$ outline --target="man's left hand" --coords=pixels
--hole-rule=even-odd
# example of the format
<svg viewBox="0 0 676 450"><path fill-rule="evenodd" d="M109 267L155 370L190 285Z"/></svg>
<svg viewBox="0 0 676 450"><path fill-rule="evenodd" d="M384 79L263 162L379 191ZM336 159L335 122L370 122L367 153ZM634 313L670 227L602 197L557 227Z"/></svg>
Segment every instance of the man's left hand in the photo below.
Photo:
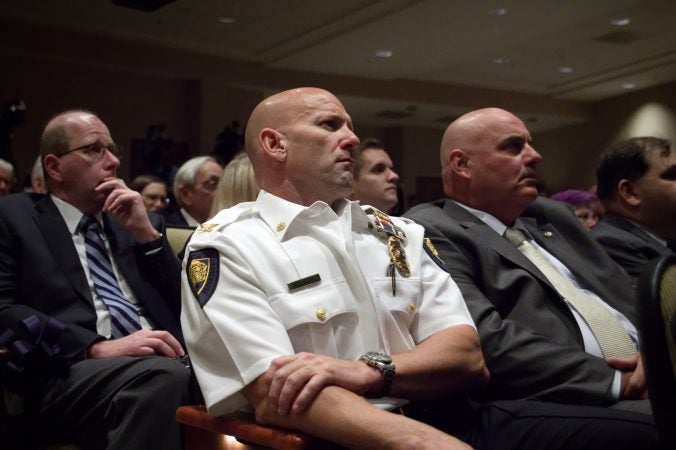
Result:
<svg viewBox="0 0 676 450"><path fill-rule="evenodd" d="M648 393L643 367L641 353L636 354L625 358L611 358L607 359L608 364L615 369L620 370L622 374L621 383L621 391L620 398L631 400L648 399Z"/></svg>

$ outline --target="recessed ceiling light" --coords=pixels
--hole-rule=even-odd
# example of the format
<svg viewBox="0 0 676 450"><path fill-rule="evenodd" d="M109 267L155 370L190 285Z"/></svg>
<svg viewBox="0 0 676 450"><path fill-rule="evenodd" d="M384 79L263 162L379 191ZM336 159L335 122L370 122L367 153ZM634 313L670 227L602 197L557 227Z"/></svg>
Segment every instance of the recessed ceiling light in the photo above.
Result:
<svg viewBox="0 0 676 450"><path fill-rule="evenodd" d="M632 82L626 82L628 83L623 83L622 86L623 89L634 89L636 86L636 84Z"/></svg>
<svg viewBox="0 0 676 450"><path fill-rule="evenodd" d="M493 8L488 11L488 14L492 16L503 16L507 14L507 9L505 8Z"/></svg>
<svg viewBox="0 0 676 450"><path fill-rule="evenodd" d="M626 17L624 18L619 18L611 20L611 24L615 25L616 26L625 26L627 25L631 22L630 18Z"/></svg>
<svg viewBox="0 0 676 450"><path fill-rule="evenodd" d="M234 17L224 16L220 16L219 18L218 16L218 21L225 24L230 24L235 23L236 19Z"/></svg>
<svg viewBox="0 0 676 450"><path fill-rule="evenodd" d="M510 63L510 59L505 57L498 57L493 60L493 62L496 64L506 64Z"/></svg>
<svg viewBox="0 0 676 450"><path fill-rule="evenodd" d="M394 54L395 53L391 50L387 50L383 49L384 50L378 50L374 52L374 54L376 57L383 58L389 58L393 56Z"/></svg>
<svg viewBox="0 0 676 450"><path fill-rule="evenodd" d="M567 73L565 74L571 73L575 70L574 69L572 66L562 66L558 68L558 72L563 73Z"/></svg>

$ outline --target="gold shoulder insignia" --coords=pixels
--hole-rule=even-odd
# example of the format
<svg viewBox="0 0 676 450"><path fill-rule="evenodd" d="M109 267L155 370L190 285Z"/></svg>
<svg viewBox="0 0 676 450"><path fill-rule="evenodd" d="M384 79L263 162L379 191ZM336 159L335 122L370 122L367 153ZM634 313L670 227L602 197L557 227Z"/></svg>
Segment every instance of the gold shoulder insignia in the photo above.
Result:
<svg viewBox="0 0 676 450"><path fill-rule="evenodd" d="M438 251L429 238L424 238L424 248L425 250L435 263L443 269L446 270L445 264L441 258Z"/></svg>
<svg viewBox="0 0 676 450"><path fill-rule="evenodd" d="M199 226L197 230L197 231L201 231L208 232L220 225L216 223L206 223Z"/></svg>

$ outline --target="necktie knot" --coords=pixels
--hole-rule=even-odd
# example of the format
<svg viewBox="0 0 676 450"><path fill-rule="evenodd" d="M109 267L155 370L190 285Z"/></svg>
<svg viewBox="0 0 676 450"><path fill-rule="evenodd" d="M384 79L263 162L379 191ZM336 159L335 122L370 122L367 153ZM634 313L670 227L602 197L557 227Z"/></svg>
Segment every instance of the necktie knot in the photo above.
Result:
<svg viewBox="0 0 676 450"><path fill-rule="evenodd" d="M509 241L516 247L526 240L525 234L521 230L514 228L507 228L504 234L505 238Z"/></svg>
<svg viewBox="0 0 676 450"><path fill-rule="evenodd" d="M86 233L92 229L97 232L99 231L99 224L97 220L94 216L88 215L83 215L78 225L80 232Z"/></svg>

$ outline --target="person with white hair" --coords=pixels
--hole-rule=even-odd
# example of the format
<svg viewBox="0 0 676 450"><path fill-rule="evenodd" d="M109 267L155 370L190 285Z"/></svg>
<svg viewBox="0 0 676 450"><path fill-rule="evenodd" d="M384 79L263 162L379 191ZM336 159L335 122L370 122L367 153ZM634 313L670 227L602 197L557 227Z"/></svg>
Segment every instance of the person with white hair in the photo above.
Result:
<svg viewBox="0 0 676 450"><path fill-rule="evenodd" d="M179 209L166 209L158 211L165 217L167 225L173 225L189 227L197 227L209 218L215 192L223 173L222 167L211 156L199 156L188 160L178 170L174 179L173 190Z"/></svg>
<svg viewBox="0 0 676 450"><path fill-rule="evenodd" d="M9 162L3 159L0 159L0 196L4 196L11 193L14 186L15 182L14 166Z"/></svg>

